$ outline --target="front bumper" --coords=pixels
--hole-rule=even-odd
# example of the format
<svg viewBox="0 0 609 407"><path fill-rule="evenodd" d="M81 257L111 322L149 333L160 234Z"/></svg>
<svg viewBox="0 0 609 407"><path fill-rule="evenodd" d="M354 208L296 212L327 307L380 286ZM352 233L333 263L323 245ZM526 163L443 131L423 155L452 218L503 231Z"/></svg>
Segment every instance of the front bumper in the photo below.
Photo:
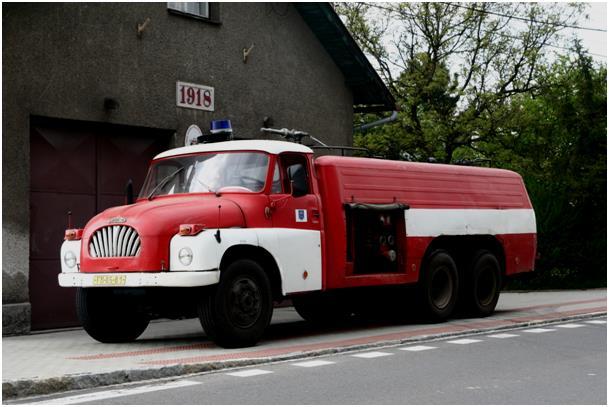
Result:
<svg viewBox="0 0 609 407"><path fill-rule="evenodd" d="M213 270L211 271L185 272L134 273L59 273L58 278L59 285L62 287L193 287L213 285L219 282L220 270Z"/></svg>

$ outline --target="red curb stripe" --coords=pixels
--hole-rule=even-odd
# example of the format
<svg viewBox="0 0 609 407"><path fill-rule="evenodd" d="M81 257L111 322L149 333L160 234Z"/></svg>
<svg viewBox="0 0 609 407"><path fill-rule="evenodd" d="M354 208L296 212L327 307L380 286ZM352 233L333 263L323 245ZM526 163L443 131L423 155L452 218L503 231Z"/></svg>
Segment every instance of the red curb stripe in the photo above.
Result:
<svg viewBox="0 0 609 407"><path fill-rule="evenodd" d="M111 353L105 354L89 355L70 357L66 359L79 360L93 360L128 357L137 356L159 354L183 351L204 349L216 347L216 345L210 342L202 343L169 347L165 347L159 348L134 351L130 351Z"/></svg>
<svg viewBox="0 0 609 407"><path fill-rule="evenodd" d="M143 362L139 363L145 365L159 365L182 364L230 360L250 358L257 358L275 356L284 354L285 355L295 352L302 352L319 350L324 348L345 347L370 343L385 341L406 339L411 337L441 333L458 333L473 329L500 327L505 326L506 322L514 322L518 323L535 321L541 318L546 318L550 319L595 312L606 311L606 307L595 307L575 311L559 312L533 316L511 318L511 319L487 321L466 324L414 330L380 335L306 345L298 345L285 347L278 349L273 349L226 354L210 356L204 356Z"/></svg>

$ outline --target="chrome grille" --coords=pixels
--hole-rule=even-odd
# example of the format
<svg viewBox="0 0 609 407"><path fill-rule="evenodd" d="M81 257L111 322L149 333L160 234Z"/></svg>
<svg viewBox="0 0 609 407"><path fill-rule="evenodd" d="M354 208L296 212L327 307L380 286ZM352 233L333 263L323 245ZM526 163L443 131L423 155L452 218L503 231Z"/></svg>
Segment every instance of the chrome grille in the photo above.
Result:
<svg viewBox="0 0 609 407"><path fill-rule="evenodd" d="M122 225L115 225L101 228L92 235L89 245L89 253L91 257L132 257L139 254L140 246L140 238L136 230L131 227Z"/></svg>

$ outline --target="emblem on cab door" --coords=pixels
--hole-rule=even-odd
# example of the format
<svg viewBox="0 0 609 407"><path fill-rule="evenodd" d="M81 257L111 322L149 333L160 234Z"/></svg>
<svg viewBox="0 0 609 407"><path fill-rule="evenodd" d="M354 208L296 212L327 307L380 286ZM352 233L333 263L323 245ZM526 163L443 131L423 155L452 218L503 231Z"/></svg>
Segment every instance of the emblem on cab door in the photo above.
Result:
<svg viewBox="0 0 609 407"><path fill-rule="evenodd" d="M295 213L296 222L307 222L307 210L305 209L297 209L296 208Z"/></svg>
<svg viewBox="0 0 609 407"><path fill-rule="evenodd" d="M113 217L115 218L111 218L109 221L110 224L119 223L124 223L128 220L126 218L122 217Z"/></svg>

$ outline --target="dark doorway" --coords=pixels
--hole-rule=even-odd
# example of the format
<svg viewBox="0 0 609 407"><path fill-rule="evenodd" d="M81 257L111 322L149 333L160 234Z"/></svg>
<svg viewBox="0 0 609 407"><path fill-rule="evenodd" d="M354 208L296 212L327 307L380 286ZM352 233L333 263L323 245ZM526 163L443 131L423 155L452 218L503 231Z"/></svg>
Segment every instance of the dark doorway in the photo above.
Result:
<svg viewBox="0 0 609 407"><path fill-rule="evenodd" d="M156 154L166 149L173 131L41 118L32 118L30 129L30 233L29 286L32 311L32 329L47 329L78 325L75 310L75 289L60 288L57 281L57 275L60 271L59 251L67 224L67 212L72 211L72 225L81 229L91 217L107 208L125 203L125 187L128 180L132 179L135 191L139 192L143 182L149 162Z"/></svg>

